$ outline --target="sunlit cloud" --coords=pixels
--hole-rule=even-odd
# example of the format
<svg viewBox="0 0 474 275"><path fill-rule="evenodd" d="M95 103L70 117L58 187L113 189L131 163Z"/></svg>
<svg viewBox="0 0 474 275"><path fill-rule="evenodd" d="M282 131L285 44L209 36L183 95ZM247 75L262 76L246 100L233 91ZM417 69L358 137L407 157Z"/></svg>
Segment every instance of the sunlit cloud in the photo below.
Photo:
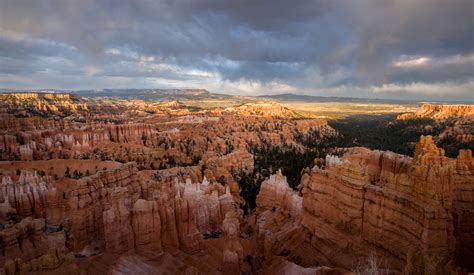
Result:
<svg viewBox="0 0 474 275"><path fill-rule="evenodd" d="M401 56L399 60L393 63L394 67L406 68L427 67L437 67L451 65L458 65L469 64L474 66L474 54L468 54L464 55L454 55L443 57L437 57L435 58L427 56L416 57L408 56Z"/></svg>
<svg viewBox="0 0 474 275"><path fill-rule="evenodd" d="M396 67L414 67L421 66L425 65L430 62L431 58L427 57L415 57L417 58L409 57L402 57L403 60L395 62L392 64Z"/></svg>

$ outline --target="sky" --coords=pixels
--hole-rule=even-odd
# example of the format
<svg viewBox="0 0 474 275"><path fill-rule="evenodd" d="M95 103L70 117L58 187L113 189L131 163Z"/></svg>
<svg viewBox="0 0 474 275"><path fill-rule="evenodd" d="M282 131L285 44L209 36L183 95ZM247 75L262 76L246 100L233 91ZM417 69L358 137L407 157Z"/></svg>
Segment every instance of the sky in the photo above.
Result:
<svg viewBox="0 0 474 275"><path fill-rule="evenodd" d="M125 0L121 1L107 0L0 0L0 88L31 89L61 89L66 90L120 88L202 88L212 92L239 95L258 95L288 93L322 96L336 96L428 100L474 100L474 0L300 0L296 1L270 0Z"/></svg>

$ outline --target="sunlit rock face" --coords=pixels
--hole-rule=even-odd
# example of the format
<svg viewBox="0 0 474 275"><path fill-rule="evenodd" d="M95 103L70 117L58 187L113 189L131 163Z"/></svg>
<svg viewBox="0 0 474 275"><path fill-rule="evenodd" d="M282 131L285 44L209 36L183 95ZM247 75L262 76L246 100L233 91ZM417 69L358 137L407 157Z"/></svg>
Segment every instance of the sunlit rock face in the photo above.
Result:
<svg viewBox="0 0 474 275"><path fill-rule="evenodd" d="M297 113L278 103L269 101L261 101L263 102L248 103L235 107L230 107L225 109L224 111L227 112L235 113L242 116L261 116L266 117L289 118L296 118L303 117Z"/></svg>
<svg viewBox="0 0 474 275"><path fill-rule="evenodd" d="M38 115L55 115L61 117L67 116L72 113L83 112L88 111L88 106L87 102L78 96L66 93L34 92L26 92L24 93L0 93L0 110L4 110L2 112L15 113L22 115L27 115L32 113Z"/></svg>
<svg viewBox="0 0 474 275"><path fill-rule="evenodd" d="M399 119L420 118L446 119L452 117L470 117L474 116L474 105L465 104L451 105L442 105L428 104L424 104L414 113L408 113L398 116Z"/></svg>
<svg viewBox="0 0 474 275"><path fill-rule="evenodd" d="M444 140L455 140L458 142L469 144L474 140L474 130L472 126L474 123L474 105L470 104L446 105L424 104L415 112L411 113L400 114L397 118L402 120L413 119L433 119L435 125L429 127L442 127L441 133L434 137L437 142L441 142Z"/></svg>
<svg viewBox="0 0 474 275"><path fill-rule="evenodd" d="M218 115L206 111L194 112L186 115L157 112L147 109L150 104L166 105L166 104L148 102L146 106L137 105L128 101L120 100L114 101L85 99L74 95L63 94L74 101L83 102L91 109L79 109L65 113L66 117L49 112L39 113L29 109L25 114L19 114L16 109L0 108L0 159L12 161L20 160L79 159L106 160L125 162L135 161L140 169L162 170L166 169L206 165L210 170L209 178L224 176L227 182L232 181L230 173L232 169L248 172L253 170L253 157L248 150L266 146L283 147L291 147L303 152L304 148L299 139L317 132L317 138L322 139L335 136L337 132L323 119L301 119L295 120L270 116L251 115L247 116L232 112L225 112ZM16 108L20 108L26 99L20 99L11 103ZM43 98L43 93L31 94L32 98ZM9 94L3 97L15 97Z"/></svg>
<svg viewBox="0 0 474 275"><path fill-rule="evenodd" d="M270 210L274 208L284 209L290 213L293 217L298 218L301 213L302 207L303 198L289 187L286 177L282 175L281 170L280 170L275 174L270 176L270 178L263 182L259 193L257 197L257 207L258 211L266 210Z"/></svg>
<svg viewBox="0 0 474 275"><path fill-rule="evenodd" d="M257 224L259 239L267 257L271 255L285 255L290 259L298 263L311 266L317 264L342 267L351 269L353 264L374 252L383 258L388 268L400 271L421 265L428 266L434 258L443 266L453 259L457 265L472 268L473 225L474 193L474 163L471 150L461 150L457 159L446 158L442 149L437 148L430 136L421 137L417 146L414 158L396 154L391 152L373 151L363 148L351 148L342 157L328 156L324 169L315 166L309 175L302 176L302 209L295 211L294 203L288 203L289 193L292 197L299 198L288 188L284 188L284 182L279 175L272 176L270 180L263 183L257 202ZM303 249L305 253L298 253L298 249ZM272 211L267 210L273 205Z"/></svg>
<svg viewBox="0 0 474 275"><path fill-rule="evenodd" d="M257 197L257 208L255 212L255 222L256 240L263 258L268 260L273 258L276 255L288 256L293 257L288 253L304 253L304 246L298 247L304 239L304 231L302 233L301 220L303 197L290 188L285 177L279 171L262 183L260 191Z"/></svg>

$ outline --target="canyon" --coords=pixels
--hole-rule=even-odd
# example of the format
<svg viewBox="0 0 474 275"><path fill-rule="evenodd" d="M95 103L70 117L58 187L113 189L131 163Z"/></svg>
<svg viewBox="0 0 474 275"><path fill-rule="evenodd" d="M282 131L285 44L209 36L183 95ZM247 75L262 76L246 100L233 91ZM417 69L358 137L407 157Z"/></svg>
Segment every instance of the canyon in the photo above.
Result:
<svg viewBox="0 0 474 275"><path fill-rule="evenodd" d="M154 101L143 99L86 98L65 93L30 93L1 94L0 118L0 272L7 274L157 274L281 274L364 274L371 259L375 259L381 274L447 274L474 270L474 162L471 148L460 149L455 158L448 158L436 142L440 137L422 136L418 138L413 157L361 147L341 147L337 144L341 134L324 119L307 118L278 103L261 101L225 108L196 108L178 101ZM448 120L459 127L446 128L447 134L461 140L472 141L472 105L457 107L423 105L417 113L399 115L399 120L429 117L435 121ZM285 174L289 167L278 167L260 155L275 151L291 154L296 160L311 150L311 161L299 171L297 184L290 183ZM242 191L249 176L255 186L255 209Z"/></svg>

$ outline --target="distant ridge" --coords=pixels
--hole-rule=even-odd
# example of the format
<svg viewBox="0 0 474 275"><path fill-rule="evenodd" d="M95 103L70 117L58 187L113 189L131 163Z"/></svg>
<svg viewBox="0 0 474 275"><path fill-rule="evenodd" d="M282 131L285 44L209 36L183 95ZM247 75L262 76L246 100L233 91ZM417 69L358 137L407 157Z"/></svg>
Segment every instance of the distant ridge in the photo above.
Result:
<svg viewBox="0 0 474 275"><path fill-rule="evenodd" d="M374 98L368 98L346 97L329 97L319 96L303 95L288 93L283 94L267 95L257 96L260 98L266 98L275 100L298 101L321 102L335 102L333 101L340 102L388 102L386 103L394 102L398 102L415 103L420 101L410 100L384 99Z"/></svg>
<svg viewBox="0 0 474 275"><path fill-rule="evenodd" d="M433 100L428 101L415 99L411 100L407 99L395 99L373 98L347 97L327 96L319 96L303 95L288 93L282 94L266 95L256 96L259 98L265 98L275 100L297 101L316 102L364 102L368 103L372 102L395 103L433 103L438 103L461 104L473 104L473 101L469 101L457 100L453 101Z"/></svg>
<svg viewBox="0 0 474 275"><path fill-rule="evenodd" d="M192 100L215 99L228 99L234 97L234 96L222 94L212 93L204 89L106 89L102 90L80 90L71 92L81 96L88 97L110 97L131 98L147 100L171 100L188 99Z"/></svg>
<svg viewBox="0 0 474 275"><path fill-rule="evenodd" d="M374 103L392 103L396 104L403 103L413 104L426 103L440 103L461 104L473 104L473 101L435 101L395 99L373 98L348 97L303 95L290 93L268 95L252 96L248 95L244 96L218 93L211 92L205 89L141 89L137 88L125 89L106 89L94 90L90 89L86 90L71 90L49 89L12 89L0 88L0 94L5 93L53 93L74 94L86 97L114 97L128 99L136 99L162 101L187 100L236 100L243 103L248 102L252 102L260 100L289 101L320 102Z"/></svg>

